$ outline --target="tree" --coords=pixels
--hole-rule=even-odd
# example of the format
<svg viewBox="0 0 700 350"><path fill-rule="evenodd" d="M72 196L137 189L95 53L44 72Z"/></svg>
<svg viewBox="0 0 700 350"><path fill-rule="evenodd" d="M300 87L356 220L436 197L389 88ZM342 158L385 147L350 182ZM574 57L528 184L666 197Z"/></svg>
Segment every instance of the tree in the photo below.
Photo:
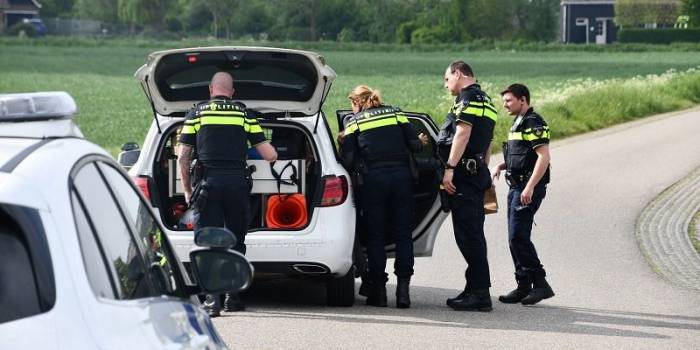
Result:
<svg viewBox="0 0 700 350"><path fill-rule="evenodd" d="M42 6L40 12L42 17L48 18L57 17L69 17L73 8L74 0L41 0L41 4Z"/></svg>
<svg viewBox="0 0 700 350"><path fill-rule="evenodd" d="M667 26L673 25L676 21L681 9L680 4L678 0L618 0L615 4L615 22L621 27L634 27L643 26L649 24Z"/></svg>
<svg viewBox="0 0 700 350"><path fill-rule="evenodd" d="M529 40L540 41L550 41L556 38L558 22L559 0L517 0L514 10L514 23L517 34L514 36Z"/></svg>
<svg viewBox="0 0 700 350"><path fill-rule="evenodd" d="M156 32L159 32L163 29L167 11L173 2L172 0L117 0L117 14L119 19L124 23L129 24L133 34L135 25L148 26Z"/></svg>
<svg viewBox="0 0 700 350"><path fill-rule="evenodd" d="M689 27L700 27L700 0L683 0L682 7L682 11L683 15L689 16Z"/></svg>
<svg viewBox="0 0 700 350"><path fill-rule="evenodd" d="M77 0L72 11L80 18L97 20L108 23L118 23L117 8L117 3L112 0Z"/></svg>
<svg viewBox="0 0 700 350"><path fill-rule="evenodd" d="M231 29L231 23L230 19L236 11L239 6L239 0L201 0L204 4L204 5L210 12L212 16L212 28L214 37L219 37L219 30L220 26L223 26L226 38L230 37Z"/></svg>

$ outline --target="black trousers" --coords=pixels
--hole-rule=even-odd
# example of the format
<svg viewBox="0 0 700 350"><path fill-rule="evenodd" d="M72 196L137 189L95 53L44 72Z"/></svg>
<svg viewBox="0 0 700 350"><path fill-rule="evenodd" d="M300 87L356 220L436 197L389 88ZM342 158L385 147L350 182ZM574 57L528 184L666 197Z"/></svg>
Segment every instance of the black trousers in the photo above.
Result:
<svg viewBox="0 0 700 350"><path fill-rule="evenodd" d="M195 228L211 226L220 227L224 227L230 230L237 238L237 243L234 249L242 254L246 254L245 237L248 229L249 219L249 206L250 180L246 178L242 171L240 173L211 170L206 170L204 179L209 186L207 203L204 208L200 210Z"/></svg>
<svg viewBox="0 0 700 350"><path fill-rule="evenodd" d="M388 243L394 242L396 257L394 267L394 273L399 277L409 277L413 275L414 257L410 225L413 197L413 180L410 170L407 166L398 166L396 167L384 167L369 170L364 177L364 184L361 190L364 219L367 232L366 243L368 259L369 278L375 283L384 284L388 279L385 271L387 258L385 248Z"/></svg>
<svg viewBox="0 0 700 350"><path fill-rule="evenodd" d="M516 280L520 281L524 278L530 277L545 276L545 272L539 259L534 245L531 240L531 234L534 216L546 194L546 185L542 184L538 184L533 191L532 202L527 206L521 208L520 196L523 188L513 187L509 190L508 199L508 237L510 250L515 269Z"/></svg>
<svg viewBox="0 0 700 350"><path fill-rule="evenodd" d="M470 292L491 287L490 274L487 256L487 245L484 234L484 227L485 214L483 206L485 190L491 185L490 171L484 166L479 168L477 174L470 175L460 169L455 170L453 182L456 188L456 193L448 197L450 205L454 233L457 245L467 264L467 268L465 272L466 284L465 291Z"/></svg>

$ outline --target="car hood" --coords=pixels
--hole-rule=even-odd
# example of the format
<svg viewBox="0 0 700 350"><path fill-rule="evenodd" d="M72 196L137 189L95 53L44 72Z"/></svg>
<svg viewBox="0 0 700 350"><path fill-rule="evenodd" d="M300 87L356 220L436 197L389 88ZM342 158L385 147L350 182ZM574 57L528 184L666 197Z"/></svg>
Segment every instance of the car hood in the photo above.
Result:
<svg viewBox="0 0 700 350"><path fill-rule="evenodd" d="M162 116L180 115L191 108L197 103L209 98L208 84L214 73L218 71L230 72L234 78L234 99L262 112L300 112L307 115L316 114L325 99L336 76L334 70L326 64L324 56L311 52L276 48L254 47L199 47L153 52L147 57L147 62L136 71L135 76L140 82L155 111Z"/></svg>

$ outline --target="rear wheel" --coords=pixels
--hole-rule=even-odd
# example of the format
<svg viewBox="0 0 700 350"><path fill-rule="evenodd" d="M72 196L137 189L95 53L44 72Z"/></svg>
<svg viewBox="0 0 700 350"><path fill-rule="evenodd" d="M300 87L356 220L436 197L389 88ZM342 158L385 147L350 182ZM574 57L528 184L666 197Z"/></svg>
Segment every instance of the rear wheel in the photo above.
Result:
<svg viewBox="0 0 700 350"><path fill-rule="evenodd" d="M353 266L346 274L345 276L332 279L326 282L327 304L329 306L334 306L349 307L353 305L355 300L355 269Z"/></svg>

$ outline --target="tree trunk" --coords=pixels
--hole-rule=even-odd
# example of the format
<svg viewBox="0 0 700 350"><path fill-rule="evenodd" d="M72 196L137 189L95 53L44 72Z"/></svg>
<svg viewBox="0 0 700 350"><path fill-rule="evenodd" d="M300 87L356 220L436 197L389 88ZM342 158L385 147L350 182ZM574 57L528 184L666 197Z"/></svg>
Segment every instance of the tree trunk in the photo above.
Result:
<svg viewBox="0 0 700 350"><path fill-rule="evenodd" d="M218 16L216 11L212 11L213 17L214 35L215 38L218 38Z"/></svg>
<svg viewBox="0 0 700 350"><path fill-rule="evenodd" d="M312 0L310 3L309 14L310 14L309 18L310 34L310 41L314 41L318 40L318 35L317 12L317 2L316 0Z"/></svg>

